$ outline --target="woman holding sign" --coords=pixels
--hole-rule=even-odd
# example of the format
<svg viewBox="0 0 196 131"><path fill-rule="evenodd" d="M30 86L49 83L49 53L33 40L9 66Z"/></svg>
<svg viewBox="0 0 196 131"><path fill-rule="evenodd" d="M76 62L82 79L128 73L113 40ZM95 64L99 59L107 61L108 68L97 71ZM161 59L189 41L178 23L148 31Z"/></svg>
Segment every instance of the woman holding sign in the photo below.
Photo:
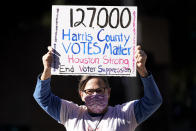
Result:
<svg viewBox="0 0 196 131"><path fill-rule="evenodd" d="M52 49L50 46L48 53L43 56L43 62L44 70L42 74L38 78L36 88L33 96L40 106L52 117L59 122L64 125L67 131L132 131L141 123L154 113L160 106L162 102L162 98L158 88L153 78L152 74L148 73L145 66L147 56L143 50L141 50L141 46L137 46L136 53L137 67L137 71L139 72L142 82L144 86L144 97L138 100L130 101L121 105L117 105L113 107L109 106L108 103L110 96L111 89L107 80L105 77L95 76L83 76L80 81L78 90L82 100L86 104L80 106L69 101L60 98L56 96L52 93L50 88L51 74L52 53Z"/></svg>

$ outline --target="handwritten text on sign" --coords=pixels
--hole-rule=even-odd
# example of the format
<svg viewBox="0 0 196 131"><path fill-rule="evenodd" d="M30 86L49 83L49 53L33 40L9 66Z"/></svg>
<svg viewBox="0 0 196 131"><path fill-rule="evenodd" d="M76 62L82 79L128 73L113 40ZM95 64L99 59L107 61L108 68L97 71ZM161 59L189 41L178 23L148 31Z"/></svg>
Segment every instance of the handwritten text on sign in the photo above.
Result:
<svg viewBox="0 0 196 131"><path fill-rule="evenodd" d="M136 76L135 50L137 38L137 7L110 6L105 7L101 6L56 6L58 5L52 7L52 46L54 50L54 57L52 67L52 75L82 75L86 74L93 75L122 76Z"/></svg>

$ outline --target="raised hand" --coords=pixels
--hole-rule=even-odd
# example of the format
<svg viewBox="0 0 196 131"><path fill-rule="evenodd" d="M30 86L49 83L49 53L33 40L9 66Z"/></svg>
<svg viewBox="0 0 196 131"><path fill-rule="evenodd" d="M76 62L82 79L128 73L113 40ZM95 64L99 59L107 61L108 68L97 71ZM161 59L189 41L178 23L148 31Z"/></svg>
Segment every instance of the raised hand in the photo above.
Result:
<svg viewBox="0 0 196 131"><path fill-rule="evenodd" d="M137 70L140 75L140 76L144 77L148 76L148 73L145 65L146 63L147 57L146 53L142 50L140 45L139 44L136 48L136 52L135 56L136 58L136 62Z"/></svg>
<svg viewBox="0 0 196 131"><path fill-rule="evenodd" d="M51 77L51 71L52 57L53 59L52 52L52 47L48 46L48 52L42 57L43 67L44 65L44 70L41 76L41 80L45 80Z"/></svg>

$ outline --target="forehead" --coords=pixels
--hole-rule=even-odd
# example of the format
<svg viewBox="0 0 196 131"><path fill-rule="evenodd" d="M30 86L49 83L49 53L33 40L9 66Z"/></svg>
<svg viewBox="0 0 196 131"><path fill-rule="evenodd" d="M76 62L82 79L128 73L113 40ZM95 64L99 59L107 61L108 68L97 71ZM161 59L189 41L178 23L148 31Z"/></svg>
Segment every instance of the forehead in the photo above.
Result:
<svg viewBox="0 0 196 131"><path fill-rule="evenodd" d="M89 80L88 81L86 84L84 89L94 89L101 88L102 86L102 88L106 86L105 82L100 78L93 78Z"/></svg>

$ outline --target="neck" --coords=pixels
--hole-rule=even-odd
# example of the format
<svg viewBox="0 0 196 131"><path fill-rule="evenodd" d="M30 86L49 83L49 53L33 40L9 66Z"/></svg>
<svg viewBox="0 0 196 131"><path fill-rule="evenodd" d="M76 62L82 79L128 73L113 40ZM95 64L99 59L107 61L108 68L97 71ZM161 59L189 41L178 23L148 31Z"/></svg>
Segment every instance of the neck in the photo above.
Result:
<svg viewBox="0 0 196 131"><path fill-rule="evenodd" d="M103 116L103 115L107 112L108 108L107 106L101 113L94 113L89 110L88 109L88 114L93 117Z"/></svg>
<svg viewBox="0 0 196 131"><path fill-rule="evenodd" d="M88 112L89 115L93 117L97 117L102 116L106 113L102 113L96 114L98 113L92 113Z"/></svg>

